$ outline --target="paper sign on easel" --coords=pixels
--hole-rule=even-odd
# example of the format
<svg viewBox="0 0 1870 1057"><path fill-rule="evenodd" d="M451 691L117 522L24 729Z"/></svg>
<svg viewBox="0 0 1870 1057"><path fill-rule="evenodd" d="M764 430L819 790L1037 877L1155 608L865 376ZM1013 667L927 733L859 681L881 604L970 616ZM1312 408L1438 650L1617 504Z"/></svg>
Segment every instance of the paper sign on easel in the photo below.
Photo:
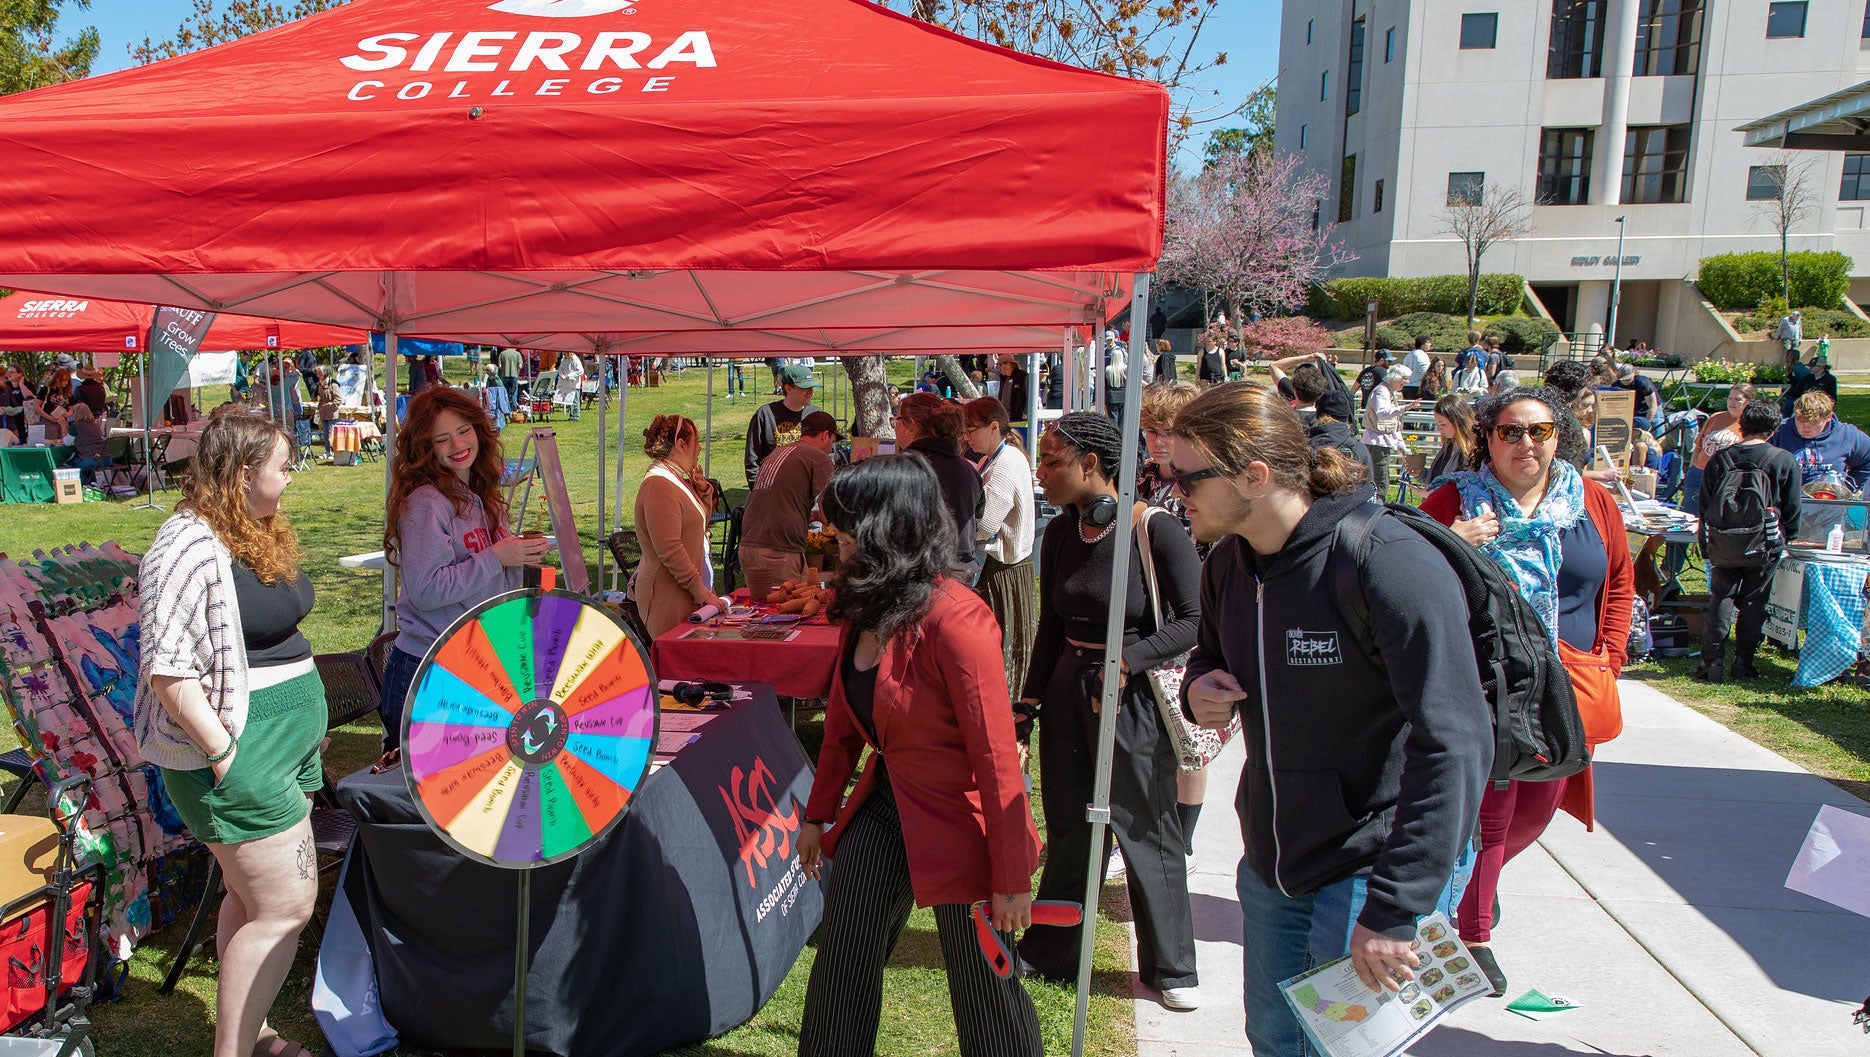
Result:
<svg viewBox="0 0 1870 1057"><path fill-rule="evenodd" d="M1631 391L1616 389L1599 389L1596 396L1594 448L1606 449L1619 468L1628 465L1634 436L1635 394ZM1597 465L1602 459L1594 459L1593 469L1607 468Z"/></svg>
<svg viewBox="0 0 1870 1057"><path fill-rule="evenodd" d="M554 430L548 427L532 429L531 434L537 465L546 493L547 505L562 569L569 588L580 594L589 594L588 571L583 557L581 544L565 484Z"/></svg>

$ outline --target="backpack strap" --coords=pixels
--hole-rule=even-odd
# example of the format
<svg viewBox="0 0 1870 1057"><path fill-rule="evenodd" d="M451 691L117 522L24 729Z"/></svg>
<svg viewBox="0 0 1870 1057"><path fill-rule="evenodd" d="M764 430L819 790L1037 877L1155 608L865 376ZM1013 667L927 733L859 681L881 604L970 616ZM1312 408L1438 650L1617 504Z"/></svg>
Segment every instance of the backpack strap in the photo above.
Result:
<svg viewBox="0 0 1870 1057"><path fill-rule="evenodd" d="M1159 586L1153 559L1153 551L1149 535L1148 523L1156 509L1140 501L1134 504L1133 513L1134 542L1139 551L1146 590L1148 594L1154 625L1153 631L1160 631L1162 624L1162 611Z"/></svg>
<svg viewBox="0 0 1870 1057"><path fill-rule="evenodd" d="M1368 659L1381 670L1383 663L1376 647L1363 585L1375 525L1385 512L1384 505L1369 503L1360 505L1343 517L1335 527L1331 554L1328 560L1333 592L1339 614L1351 636Z"/></svg>

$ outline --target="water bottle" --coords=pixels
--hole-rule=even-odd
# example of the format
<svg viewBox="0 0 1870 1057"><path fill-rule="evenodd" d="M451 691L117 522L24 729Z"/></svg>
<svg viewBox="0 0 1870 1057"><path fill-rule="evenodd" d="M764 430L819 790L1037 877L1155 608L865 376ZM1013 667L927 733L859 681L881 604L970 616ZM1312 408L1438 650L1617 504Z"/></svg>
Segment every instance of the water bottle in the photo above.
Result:
<svg viewBox="0 0 1870 1057"><path fill-rule="evenodd" d="M1826 540L1826 552L1832 554L1841 554L1843 550L1844 534L1843 525L1839 523L1833 525L1829 531Z"/></svg>

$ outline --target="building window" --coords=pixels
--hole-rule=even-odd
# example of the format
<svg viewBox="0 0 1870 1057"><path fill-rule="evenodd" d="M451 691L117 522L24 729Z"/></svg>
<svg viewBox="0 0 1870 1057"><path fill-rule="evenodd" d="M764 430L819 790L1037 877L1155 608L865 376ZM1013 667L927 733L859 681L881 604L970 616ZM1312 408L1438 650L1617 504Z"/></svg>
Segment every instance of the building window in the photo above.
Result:
<svg viewBox="0 0 1870 1057"><path fill-rule="evenodd" d="M1306 27L1306 44L1310 44L1313 42L1314 20L1308 20Z"/></svg>
<svg viewBox="0 0 1870 1057"><path fill-rule="evenodd" d="M1766 34L1767 39L1784 38L1802 38L1805 34L1807 3L1803 0L1783 0L1768 4L1768 16Z"/></svg>
<svg viewBox="0 0 1870 1057"><path fill-rule="evenodd" d="M1359 18L1352 23L1346 89L1346 116L1358 114L1361 106L1361 88L1363 76L1366 24L1365 19Z"/></svg>
<svg viewBox="0 0 1870 1057"><path fill-rule="evenodd" d="M1322 200L1315 200L1311 216L1311 230L1315 233L1319 231L1321 226L1322 204Z"/></svg>
<svg viewBox="0 0 1870 1057"><path fill-rule="evenodd" d="M1680 203L1686 200L1686 172L1690 133L1688 126L1630 127L1626 137L1626 152L1621 188L1621 201L1626 204Z"/></svg>
<svg viewBox="0 0 1870 1057"><path fill-rule="evenodd" d="M1329 83L1329 70L1321 71L1321 78L1320 101L1328 101Z"/></svg>
<svg viewBox="0 0 1870 1057"><path fill-rule="evenodd" d="M1865 39L1870 39L1870 3L1867 3L1865 13L1862 29L1861 37Z"/></svg>
<svg viewBox="0 0 1870 1057"><path fill-rule="evenodd" d="M1301 124L1299 139L1299 149L1303 150L1307 147L1308 131L1308 125Z"/></svg>
<svg viewBox="0 0 1870 1057"><path fill-rule="evenodd" d="M1340 195L1338 215L1338 223L1344 223L1354 218L1354 197L1357 155L1346 155L1343 160L1340 184Z"/></svg>
<svg viewBox="0 0 1870 1057"><path fill-rule="evenodd" d="M1844 161L1843 174L1839 195L1841 201L1863 201L1870 200L1870 154L1847 154Z"/></svg>
<svg viewBox="0 0 1870 1057"><path fill-rule="evenodd" d="M1672 76L1693 75L1697 73L1703 21L1703 0L1641 0L1639 7L1634 73L1638 76Z"/></svg>
<svg viewBox="0 0 1870 1057"><path fill-rule="evenodd" d="M1747 201L1772 201L1781 198L1786 176L1786 170L1784 165L1749 166L1746 196Z"/></svg>
<svg viewBox="0 0 1870 1057"><path fill-rule="evenodd" d="M1384 182L1381 178L1374 182L1373 201L1373 213L1379 214L1383 211L1384 195Z"/></svg>
<svg viewBox="0 0 1870 1057"><path fill-rule="evenodd" d="M1464 50L1484 50L1496 48L1497 25L1498 13L1467 13L1462 15L1460 33L1460 48Z"/></svg>
<svg viewBox="0 0 1870 1057"><path fill-rule="evenodd" d="M1607 0L1555 0L1553 5L1547 75L1551 79L1602 77L1602 56L1604 43Z"/></svg>
<svg viewBox="0 0 1870 1057"><path fill-rule="evenodd" d="M1480 204L1484 194L1485 172L1450 172L1448 178L1446 205L1451 207Z"/></svg>
<svg viewBox="0 0 1870 1057"><path fill-rule="evenodd" d="M1384 60L1387 65L1394 59L1395 27L1389 27L1385 32ZM1866 14L1866 26L1870 28L1870 12ZM1870 32L1866 32L1866 36L1870 36Z"/></svg>
<svg viewBox="0 0 1870 1057"><path fill-rule="evenodd" d="M1542 131L1536 198L1539 205L1588 205L1594 134L1592 129L1547 129Z"/></svg>

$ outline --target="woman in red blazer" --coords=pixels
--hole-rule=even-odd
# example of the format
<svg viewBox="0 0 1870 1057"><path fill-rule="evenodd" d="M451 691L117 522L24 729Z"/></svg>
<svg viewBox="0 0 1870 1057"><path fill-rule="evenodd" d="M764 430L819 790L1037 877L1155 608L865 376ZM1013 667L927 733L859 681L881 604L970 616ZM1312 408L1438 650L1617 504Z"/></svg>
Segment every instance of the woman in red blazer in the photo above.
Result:
<svg viewBox="0 0 1870 1057"><path fill-rule="evenodd" d="M1480 470L1457 473L1424 500L1422 510L1455 530L1503 567L1545 621L1576 692L1588 746L1611 740L1622 730L1615 680L1625 663L1634 591L1633 568L1623 520L1609 490L1582 476L1572 460L1589 459L1583 430L1560 393L1549 388L1517 388L1482 399L1475 412L1476 432L1482 443ZM1479 818L1480 849L1472 876L1458 910L1458 929L1500 997L1507 981L1489 947L1502 866L1539 837L1560 805L1591 826L1591 782L1589 769L1568 780L1511 783L1484 793Z"/></svg>
<svg viewBox="0 0 1870 1057"><path fill-rule="evenodd" d="M963 1056L1038 1057L1043 1052L1036 1013L1019 980L996 977L982 954L972 920L973 904L987 901L994 928L1009 933L1030 925L1031 885L1039 850L1019 762L996 620L974 591L946 575L956 548L956 530L944 511L938 479L925 460L912 454L865 460L835 476L820 502L840 541L840 575L829 615L844 626L817 771L799 840L800 861L808 878L821 877L821 855L834 860L826 885L825 908L800 1031L799 1054L823 1057L873 1054L880 1014L882 971L913 906L933 907ZM842 799L865 746L876 750L848 799Z"/></svg>

